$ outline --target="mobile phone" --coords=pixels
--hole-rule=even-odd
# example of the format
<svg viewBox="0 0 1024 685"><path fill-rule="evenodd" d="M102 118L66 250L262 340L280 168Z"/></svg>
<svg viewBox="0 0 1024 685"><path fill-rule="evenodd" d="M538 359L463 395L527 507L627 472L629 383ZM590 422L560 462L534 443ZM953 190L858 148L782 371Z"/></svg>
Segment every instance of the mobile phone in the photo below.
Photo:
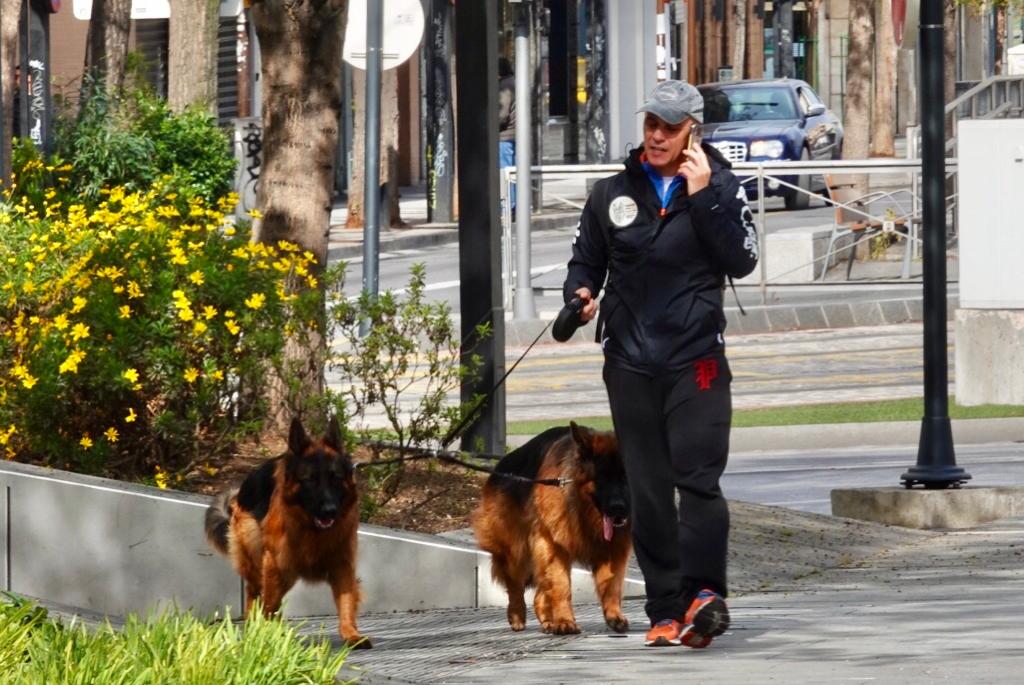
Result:
<svg viewBox="0 0 1024 685"><path fill-rule="evenodd" d="M700 147L702 139L702 134L701 125L695 121L691 126L688 147L691 150L695 150Z"/></svg>

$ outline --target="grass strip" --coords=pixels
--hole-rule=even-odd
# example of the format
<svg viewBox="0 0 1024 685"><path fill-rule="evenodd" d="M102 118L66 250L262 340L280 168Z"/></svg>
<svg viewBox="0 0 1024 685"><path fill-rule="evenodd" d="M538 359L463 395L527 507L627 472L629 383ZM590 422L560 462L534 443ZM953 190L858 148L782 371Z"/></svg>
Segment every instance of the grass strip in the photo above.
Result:
<svg viewBox="0 0 1024 685"><path fill-rule="evenodd" d="M918 398L866 402L813 404L739 410L734 411L733 427L806 425L844 423L866 423L896 421L920 421L924 413L923 399ZM955 419L971 419L1024 417L1024 406L1010 405L985 405L965 407L952 402L950 406L950 418ZM534 435L554 426L567 425L569 418L554 419L508 422L507 431L510 435ZM612 424L609 416L573 417L577 423L601 430L612 430Z"/></svg>

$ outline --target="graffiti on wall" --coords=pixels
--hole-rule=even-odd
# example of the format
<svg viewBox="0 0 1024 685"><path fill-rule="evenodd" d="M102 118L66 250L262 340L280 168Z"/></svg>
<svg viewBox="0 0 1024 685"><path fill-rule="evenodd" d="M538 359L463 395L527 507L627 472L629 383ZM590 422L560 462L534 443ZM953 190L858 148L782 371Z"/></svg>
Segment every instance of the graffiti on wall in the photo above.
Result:
<svg viewBox="0 0 1024 685"><path fill-rule="evenodd" d="M45 91L44 87L46 82L46 65L42 60L31 59L29 63L29 137L37 147L43 147L45 134L44 129L44 123L47 113Z"/></svg>
<svg viewBox="0 0 1024 685"><path fill-rule="evenodd" d="M257 207L258 188L262 163L262 124L259 118L241 118L235 120L235 155L238 162L235 190L239 197L239 201L236 213L241 217Z"/></svg>

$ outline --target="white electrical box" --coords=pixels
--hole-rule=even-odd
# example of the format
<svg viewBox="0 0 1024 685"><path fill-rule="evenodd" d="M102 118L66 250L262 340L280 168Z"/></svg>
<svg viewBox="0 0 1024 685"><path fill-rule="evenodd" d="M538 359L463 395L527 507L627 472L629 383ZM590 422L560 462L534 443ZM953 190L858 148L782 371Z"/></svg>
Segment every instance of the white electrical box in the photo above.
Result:
<svg viewBox="0 0 1024 685"><path fill-rule="evenodd" d="M1024 119L996 119L992 120L965 120L958 123L958 167L959 187L958 210L959 254L959 307L971 309L1024 309Z"/></svg>

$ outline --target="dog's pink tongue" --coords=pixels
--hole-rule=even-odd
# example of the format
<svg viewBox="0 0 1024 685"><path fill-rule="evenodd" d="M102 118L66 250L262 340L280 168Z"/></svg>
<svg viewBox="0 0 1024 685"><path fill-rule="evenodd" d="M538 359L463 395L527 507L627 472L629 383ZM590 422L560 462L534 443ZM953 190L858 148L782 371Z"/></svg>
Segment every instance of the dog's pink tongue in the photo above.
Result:
<svg viewBox="0 0 1024 685"><path fill-rule="evenodd" d="M613 534L613 524L612 519L608 516L603 516L603 536L606 541L611 541Z"/></svg>

